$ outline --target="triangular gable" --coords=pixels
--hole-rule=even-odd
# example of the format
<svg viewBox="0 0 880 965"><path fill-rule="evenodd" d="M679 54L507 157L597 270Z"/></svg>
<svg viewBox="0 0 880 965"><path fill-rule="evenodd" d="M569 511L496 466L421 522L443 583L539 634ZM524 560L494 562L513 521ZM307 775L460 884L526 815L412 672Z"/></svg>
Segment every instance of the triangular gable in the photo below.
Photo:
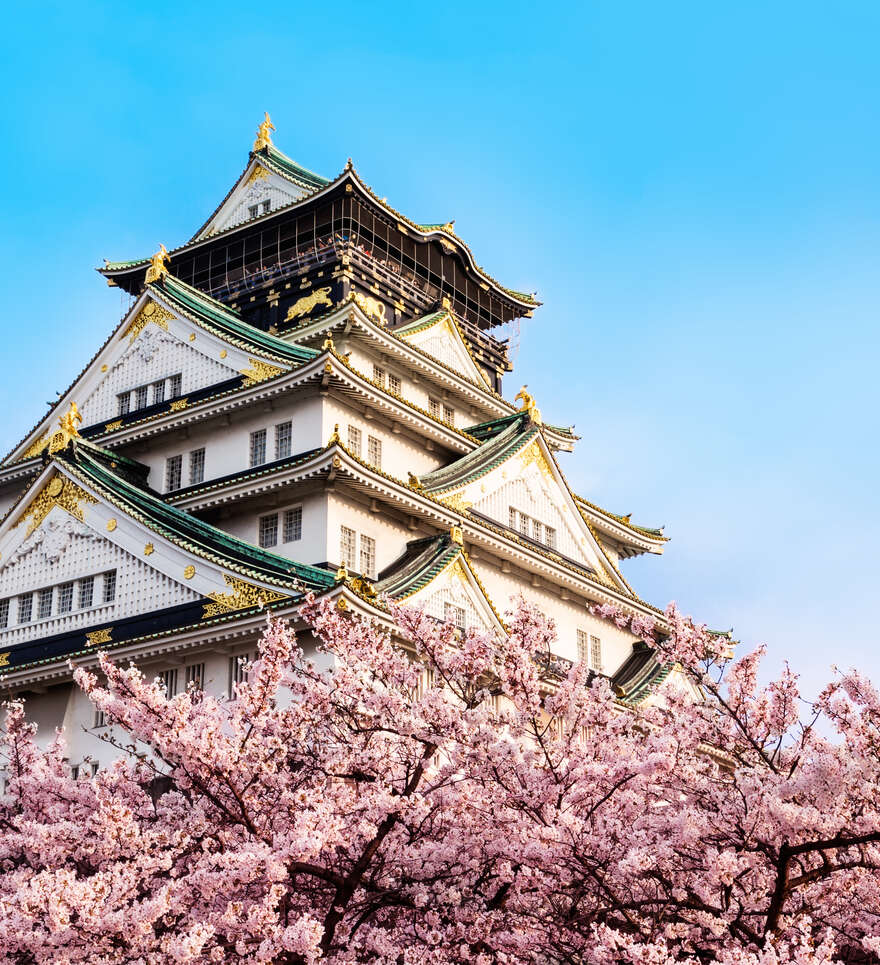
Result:
<svg viewBox="0 0 880 965"><path fill-rule="evenodd" d="M463 551L459 550L431 580L411 593L403 592L396 597L398 602L423 609L429 615L443 621L457 623L463 615L465 628L492 630L502 633L506 632L501 618Z"/></svg>
<svg viewBox="0 0 880 965"><path fill-rule="evenodd" d="M305 197L311 192L301 185L284 176L262 161L259 156L254 156L233 188L206 224L192 240L197 241L292 203Z"/></svg>
<svg viewBox="0 0 880 965"><path fill-rule="evenodd" d="M562 556L593 570L600 580L628 594L632 591L608 559L594 534L580 513L574 498L540 431L527 430L514 445L509 445L506 452L480 467L478 461L480 450L465 457L475 463L472 471L445 488L432 488L432 493L465 513L471 509L526 538L525 543ZM552 535L548 535L546 527L552 527Z"/></svg>
<svg viewBox="0 0 880 965"><path fill-rule="evenodd" d="M154 406L160 397L163 405L179 407L188 394L238 376L257 382L291 368L275 359L267 363L258 346L248 346L240 339L224 338L195 315L185 314L172 299L163 297L160 289L149 285L102 348L71 386L35 428L4 460L3 466L39 454L56 428L59 416L74 402L79 406L83 428L103 423L108 431L114 429L120 413L118 395L131 392L130 407L132 411L142 408L135 393L138 388L146 387L146 406ZM181 387L172 401L172 379L179 374Z"/></svg>
<svg viewBox="0 0 880 965"><path fill-rule="evenodd" d="M0 525L0 600L10 600L6 629L0 630L0 650L7 650L17 644L81 626L124 620L144 611L144 602L167 609L201 599L203 618L292 597L291 588L274 586L244 574L214 553L201 554L166 536L145 520L115 504L63 461L54 460L44 469ZM19 619L17 597L34 592L30 620ZM39 612L39 590L53 588L52 610L48 616ZM90 605L80 605L80 585L91 576L95 578ZM109 572L116 572L114 599L104 604L104 578ZM70 608L61 603L61 587L71 582L75 584Z"/></svg>
<svg viewBox="0 0 880 965"><path fill-rule="evenodd" d="M443 310L395 331L396 335L482 387L491 387L491 383L473 357L452 313L447 310Z"/></svg>

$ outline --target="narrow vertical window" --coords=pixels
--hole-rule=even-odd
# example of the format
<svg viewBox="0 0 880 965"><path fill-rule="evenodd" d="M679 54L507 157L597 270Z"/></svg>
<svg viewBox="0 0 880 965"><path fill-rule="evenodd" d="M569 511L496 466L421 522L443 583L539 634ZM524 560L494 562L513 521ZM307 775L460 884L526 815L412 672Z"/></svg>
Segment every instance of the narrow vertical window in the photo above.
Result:
<svg viewBox="0 0 880 965"><path fill-rule="evenodd" d="M377 469L381 469L382 465L382 441L374 436L368 436L368 462Z"/></svg>
<svg viewBox="0 0 880 965"><path fill-rule="evenodd" d="M525 514L520 512L519 515L519 530L522 535L529 536L530 534L530 524L531 522L530 517Z"/></svg>
<svg viewBox="0 0 880 965"><path fill-rule="evenodd" d="M175 374L169 378L169 398L175 398L181 394L182 388L182 374Z"/></svg>
<svg viewBox="0 0 880 965"><path fill-rule="evenodd" d="M375 579L376 561L376 544L374 539L366 536L362 535L360 539L360 571L362 575L370 579Z"/></svg>
<svg viewBox="0 0 880 965"><path fill-rule="evenodd" d="M189 465L189 482L191 485L200 483L204 481L205 465L205 448L200 448L190 452Z"/></svg>
<svg viewBox="0 0 880 965"><path fill-rule="evenodd" d="M74 584L72 581L60 585L58 588L58 614L70 613L73 607L74 588Z"/></svg>
<svg viewBox="0 0 880 965"><path fill-rule="evenodd" d="M160 673L159 676L165 690L166 697L172 697L177 694L178 678L178 668L172 668Z"/></svg>
<svg viewBox="0 0 880 965"><path fill-rule="evenodd" d="M252 467L264 464L266 460L266 441L267 433L265 429L261 429L250 433L250 447L249 452L250 466Z"/></svg>
<svg viewBox="0 0 880 965"><path fill-rule="evenodd" d="M248 207L249 218L254 218L258 216L259 210L259 205L252 205Z"/></svg>
<svg viewBox="0 0 880 965"><path fill-rule="evenodd" d="M340 563L347 568L355 569L356 559L356 534L354 530L345 526L341 526L340 551Z"/></svg>
<svg viewBox="0 0 880 965"><path fill-rule="evenodd" d="M544 541L548 548L552 549L556 549L556 532L555 528L548 526L544 526Z"/></svg>
<svg viewBox="0 0 880 965"><path fill-rule="evenodd" d="M79 581L78 596L78 606L81 610L93 606L94 588L94 576L90 576L84 578Z"/></svg>
<svg viewBox="0 0 880 965"><path fill-rule="evenodd" d="M278 513L273 514L260 517L259 522L259 546L264 548L277 545L278 539Z"/></svg>
<svg viewBox="0 0 880 965"><path fill-rule="evenodd" d="M441 404L437 399L429 398L429 412L431 416L437 419L441 419L442 413L442 408Z"/></svg>
<svg viewBox="0 0 880 965"><path fill-rule="evenodd" d="M390 391L399 396L401 393L402 386L401 379L396 375L389 373L387 386Z"/></svg>
<svg viewBox="0 0 880 965"><path fill-rule="evenodd" d="M350 425L348 427L348 448L357 458L361 458L361 440L362 438L360 429Z"/></svg>
<svg viewBox="0 0 880 965"><path fill-rule="evenodd" d="M53 594L54 590L51 586L38 591L38 598L37 619L46 619L51 616L52 612Z"/></svg>
<svg viewBox="0 0 880 965"><path fill-rule="evenodd" d="M116 596L116 591L117 575L115 570L105 572L103 576L103 598L102 602L106 604L114 601Z"/></svg>
<svg viewBox="0 0 880 965"><path fill-rule="evenodd" d="M166 458L166 491L170 492L180 488L182 480L182 455L177 455Z"/></svg>
<svg viewBox="0 0 880 965"><path fill-rule="evenodd" d="M230 697L235 697L235 687L245 680L247 674L246 669L251 659L251 655L247 653L238 655L231 656L229 662L229 683L228 692Z"/></svg>
<svg viewBox="0 0 880 965"><path fill-rule="evenodd" d="M302 507L296 507L285 511L284 516L284 525L283 534L284 542L290 542L300 540L302 536Z"/></svg>
<svg viewBox="0 0 880 965"><path fill-rule="evenodd" d="M592 669L598 672L602 672L602 652L601 641L598 636L590 635L590 662Z"/></svg>
<svg viewBox="0 0 880 965"><path fill-rule="evenodd" d="M533 539L538 542L543 542L543 526L541 522L537 520L533 520Z"/></svg>
<svg viewBox="0 0 880 965"><path fill-rule="evenodd" d="M385 387L386 383L386 372L382 367L374 364L373 367L373 381L379 384L380 386Z"/></svg>
<svg viewBox="0 0 880 965"><path fill-rule="evenodd" d="M24 624L31 622L33 615L33 594L30 593L19 596L18 601L18 622Z"/></svg>
<svg viewBox="0 0 880 965"><path fill-rule="evenodd" d="M509 507L509 526L512 530L517 528L517 510L513 507Z"/></svg>
<svg viewBox="0 0 880 965"><path fill-rule="evenodd" d="M163 379L153 383L153 395L152 400L154 404L162 403L165 398L165 380Z"/></svg>
<svg viewBox="0 0 880 965"><path fill-rule="evenodd" d="M97 708L94 710L93 723L93 728L99 728L106 726L106 719L105 712Z"/></svg>
<svg viewBox="0 0 880 965"><path fill-rule="evenodd" d="M462 630L466 630L466 614L464 608L447 601L444 604L444 621L452 624L456 627Z"/></svg>
<svg viewBox="0 0 880 965"><path fill-rule="evenodd" d="M205 677L205 663L197 663L186 667L185 677L186 689L191 689L203 690Z"/></svg>
<svg viewBox="0 0 880 965"><path fill-rule="evenodd" d="M444 405L443 408L443 420L451 425L455 425L455 414L454 409L448 406Z"/></svg>
<svg viewBox="0 0 880 965"><path fill-rule="evenodd" d="M0 601L0 629L3 629L7 627L9 623L10 600L7 598Z"/></svg>
<svg viewBox="0 0 880 965"><path fill-rule="evenodd" d="M271 200L266 200L262 202L262 210L263 214L269 213L271 209Z"/></svg>
<svg viewBox="0 0 880 965"><path fill-rule="evenodd" d="M586 630L578 628L577 633L577 658L580 663L588 663L589 659L589 636Z"/></svg>
<svg viewBox="0 0 880 965"><path fill-rule="evenodd" d="M140 386L135 391L135 409L139 410L146 407L148 403L148 386Z"/></svg>
<svg viewBox="0 0 880 965"><path fill-rule="evenodd" d="M117 395L118 407L118 415L123 416L129 413L130 409L130 392L125 392Z"/></svg>
<svg viewBox="0 0 880 965"><path fill-rule="evenodd" d="M275 460L287 458L291 455L292 447L292 422L288 421L275 425Z"/></svg>

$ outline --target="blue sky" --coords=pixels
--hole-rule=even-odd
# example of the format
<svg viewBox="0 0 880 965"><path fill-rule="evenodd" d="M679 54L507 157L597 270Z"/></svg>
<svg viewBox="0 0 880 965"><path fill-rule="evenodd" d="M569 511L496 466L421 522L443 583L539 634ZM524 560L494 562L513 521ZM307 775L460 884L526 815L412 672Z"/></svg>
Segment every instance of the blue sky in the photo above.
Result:
<svg viewBox="0 0 880 965"><path fill-rule="evenodd" d="M92 270L103 258L124 259L181 243L201 224L241 170L263 110L272 112L278 146L315 171L334 176L349 156L378 194L419 222L452 219L488 271L512 287L537 290L545 305L523 326L508 396L526 381L550 422L575 424L583 439L564 467L579 493L647 524L665 524L672 539L665 557L631 561L626 572L644 597L661 605L671 598L715 627L733 626L746 645L767 641L773 667L789 658L811 692L821 686L831 663L860 666L880 678L877 629L873 619L880 521L877 503L878 309L877 255L880 250L880 64L876 56L880 6L868 3L511 3L244 5L218 0L209 4L92 4L10 8L0 46L3 212L0 252L6 352L1 392L0 448L9 449L68 384L117 322L124 305Z"/></svg>

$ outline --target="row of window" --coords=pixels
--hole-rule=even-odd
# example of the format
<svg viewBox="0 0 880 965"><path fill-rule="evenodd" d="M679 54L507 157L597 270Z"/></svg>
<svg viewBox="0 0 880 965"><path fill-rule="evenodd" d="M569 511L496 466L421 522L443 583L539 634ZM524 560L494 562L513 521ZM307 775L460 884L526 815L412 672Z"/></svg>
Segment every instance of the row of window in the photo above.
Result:
<svg viewBox="0 0 880 965"><path fill-rule="evenodd" d="M181 488L183 471L183 455L177 454L166 459L165 482L165 490L170 492ZM190 486L204 481L205 475L205 447L190 451L188 466L189 472L188 477Z"/></svg>
<svg viewBox="0 0 880 965"><path fill-rule="evenodd" d="M266 548L278 545L279 539L279 518L281 522L282 543L288 543L300 540L302 536L302 507L294 507L285 510L281 513L268 514L259 518L258 531L258 543L260 547Z"/></svg>
<svg viewBox="0 0 880 965"><path fill-rule="evenodd" d="M271 200L265 200L263 202L249 206L248 209L249 218L254 218L261 214L269 213L271 209Z"/></svg>
<svg viewBox="0 0 880 965"><path fill-rule="evenodd" d="M363 576L369 579L376 579L376 543L374 539L345 526L341 526L340 547L340 563L348 569L358 571ZM358 544L360 548L360 553L358 558Z"/></svg>
<svg viewBox="0 0 880 965"><path fill-rule="evenodd" d="M288 458L292 452L292 421L286 421L274 426L274 460ZM264 428L250 433L249 465L253 467L267 463L267 444L268 430Z"/></svg>
<svg viewBox="0 0 880 965"><path fill-rule="evenodd" d="M400 396L402 387L401 379L395 374L388 372L381 366L373 364L373 381L385 388ZM429 397L428 408L431 415L435 418L453 425L455 424L455 410L447 404L437 398Z"/></svg>
<svg viewBox="0 0 880 965"><path fill-rule="evenodd" d="M181 394L182 386L182 374L176 374L169 377L117 394L118 408L118 414L121 416L176 397Z"/></svg>
<svg viewBox="0 0 880 965"><path fill-rule="evenodd" d="M382 469L382 440L372 435L367 436L367 463L378 469ZM359 459L363 459L362 432L358 427L349 424L347 434L347 448Z"/></svg>
<svg viewBox="0 0 880 965"><path fill-rule="evenodd" d="M90 608L97 603L109 603L115 601L117 577L115 569L96 576L90 576L48 587L0 600L0 629L31 622ZM13 612L13 600L16 604Z"/></svg>
<svg viewBox="0 0 880 965"><path fill-rule="evenodd" d="M538 520L533 518L513 507L509 507L509 525L511 529L552 549L556 549L556 532L555 528L545 524Z"/></svg>
<svg viewBox="0 0 880 965"><path fill-rule="evenodd" d="M591 634L586 630L582 629L577 629L577 652L579 661L587 664L593 671L602 672L602 653L601 640L598 636Z"/></svg>

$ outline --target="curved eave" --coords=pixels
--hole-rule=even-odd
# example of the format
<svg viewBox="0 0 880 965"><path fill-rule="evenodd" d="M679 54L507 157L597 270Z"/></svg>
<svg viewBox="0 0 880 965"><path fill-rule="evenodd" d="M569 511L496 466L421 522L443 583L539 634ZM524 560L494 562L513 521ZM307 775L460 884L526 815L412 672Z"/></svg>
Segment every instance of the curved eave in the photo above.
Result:
<svg viewBox="0 0 880 965"><path fill-rule="evenodd" d="M491 287L497 296L511 302L523 310L522 315L543 304L532 296L504 286L477 264L469 247L460 238L442 229L422 227L393 208L374 193L351 166L347 166L337 177L298 200L257 217L204 237L200 236L250 168L252 157L242 175L206 223L194 238L168 252L172 262L175 256L193 251L220 238L231 236L257 223L267 223L298 208L324 198L349 183L361 197L393 219L408 234L425 241L436 240L449 250L457 252L468 270ZM123 262L107 262L95 270L113 284L146 268L150 258Z"/></svg>
<svg viewBox="0 0 880 965"><path fill-rule="evenodd" d="M663 535L662 530L655 530L639 527L627 521L625 517L620 517L603 509L579 496L574 497L582 514L589 519L598 530L617 541L640 552L662 553L669 538Z"/></svg>

